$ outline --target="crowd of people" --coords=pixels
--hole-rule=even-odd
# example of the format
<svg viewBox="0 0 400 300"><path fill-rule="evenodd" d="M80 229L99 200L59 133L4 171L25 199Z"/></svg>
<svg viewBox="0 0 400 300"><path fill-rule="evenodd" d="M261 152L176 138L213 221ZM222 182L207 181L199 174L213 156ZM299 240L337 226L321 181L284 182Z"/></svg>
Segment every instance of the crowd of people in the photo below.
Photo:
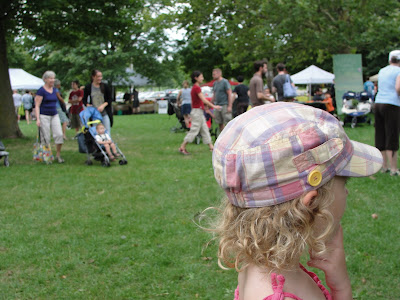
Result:
<svg viewBox="0 0 400 300"><path fill-rule="evenodd" d="M44 145L49 145L52 136L56 146L56 153L55 160L59 163L64 163L61 153L62 146L66 138L66 130L68 125L78 133L82 125L80 120L79 113L83 110L85 106L93 106L102 114L102 121L106 130L110 135L113 122L111 89L102 80L102 72L98 70L93 70L91 74L91 82L84 86L80 86L78 79L71 82L71 91L68 98L68 102L71 106L68 113L66 104L61 92L61 82L56 78L56 74L52 71L46 71L42 77L44 85L38 89L34 95L27 90L22 97L17 90L13 90L13 97L15 110L19 122L24 114L28 125L31 120L35 120L38 128L40 139L40 143ZM114 150L111 143L106 142L107 146L111 145L111 149Z"/></svg>
<svg viewBox="0 0 400 300"><path fill-rule="evenodd" d="M238 83L233 90L229 81L222 76L222 70L217 68L212 71L213 85L213 95L211 99L206 99L201 92L200 85L204 78L200 71L196 71L192 73L192 78L193 86L191 90L187 81L183 81L183 88L179 93L177 99L178 106L181 107L181 113L184 117L185 127L190 130L179 148L179 152L185 155L189 154L186 148L187 144L194 140L197 135L201 135L204 143L208 144L210 149L213 148L206 125L205 117L211 115L214 121L218 126L219 132L222 132L228 122L247 111L251 107L255 107L278 101L291 102L295 100L294 97L287 97L284 92L284 83L289 80L291 87L295 87L283 63L277 64L277 74L272 81L272 94L270 88L264 84L264 78L268 71L267 61L261 60L254 62L254 74L250 81L248 86L244 84L244 77L241 75L237 76ZM332 112L332 97L328 97L323 102L327 105L328 111ZM204 112L192 111L194 102L197 108L201 108ZM201 74L201 83L195 78ZM193 114L196 114L196 121L193 120ZM195 101L192 99L195 94ZM196 101L201 98L201 102Z"/></svg>

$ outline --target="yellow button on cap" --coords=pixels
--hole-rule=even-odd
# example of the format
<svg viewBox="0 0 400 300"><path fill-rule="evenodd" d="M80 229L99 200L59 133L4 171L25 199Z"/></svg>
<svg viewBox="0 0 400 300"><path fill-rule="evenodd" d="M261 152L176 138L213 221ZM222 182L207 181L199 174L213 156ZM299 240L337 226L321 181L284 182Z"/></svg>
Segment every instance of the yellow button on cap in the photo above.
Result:
<svg viewBox="0 0 400 300"><path fill-rule="evenodd" d="M320 171L316 170L313 170L308 176L308 183L312 186L317 186L321 183L322 179L322 175Z"/></svg>

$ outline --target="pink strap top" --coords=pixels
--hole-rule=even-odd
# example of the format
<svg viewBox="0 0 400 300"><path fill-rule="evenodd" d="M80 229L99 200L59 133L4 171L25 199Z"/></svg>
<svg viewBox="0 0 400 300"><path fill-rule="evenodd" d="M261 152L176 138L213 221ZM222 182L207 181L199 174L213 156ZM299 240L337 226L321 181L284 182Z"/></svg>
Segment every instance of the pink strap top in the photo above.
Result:
<svg viewBox="0 0 400 300"><path fill-rule="evenodd" d="M273 290L273 294L264 298L263 300L284 300L285 296L291 298L295 300L303 300L292 293L283 292L284 282L285 284L285 277L282 275L278 275L272 272L271 277L271 281ZM308 275L313 279L325 296L326 300L333 300L329 292L323 285L315 273L309 271L300 264L300 268ZM239 295L239 285L235 291L235 296L234 300L240 300Z"/></svg>

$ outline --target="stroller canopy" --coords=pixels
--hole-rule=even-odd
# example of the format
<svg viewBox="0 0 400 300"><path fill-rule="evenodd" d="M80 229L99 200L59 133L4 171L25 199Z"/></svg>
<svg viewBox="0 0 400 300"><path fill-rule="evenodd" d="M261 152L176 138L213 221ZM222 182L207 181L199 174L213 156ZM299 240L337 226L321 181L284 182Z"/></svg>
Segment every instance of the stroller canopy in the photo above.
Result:
<svg viewBox="0 0 400 300"><path fill-rule="evenodd" d="M95 107L91 106L88 107L82 111L81 111L79 115L82 123L87 129L88 127L88 122L91 121L100 120L102 123L102 116L100 112Z"/></svg>

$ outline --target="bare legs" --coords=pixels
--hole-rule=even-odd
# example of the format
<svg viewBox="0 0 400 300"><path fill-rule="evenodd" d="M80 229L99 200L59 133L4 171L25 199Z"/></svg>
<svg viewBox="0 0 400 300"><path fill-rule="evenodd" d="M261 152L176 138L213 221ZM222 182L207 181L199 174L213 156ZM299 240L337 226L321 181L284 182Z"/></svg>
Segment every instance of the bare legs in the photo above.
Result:
<svg viewBox="0 0 400 300"><path fill-rule="evenodd" d="M190 129L189 128L191 120L190 115L186 114L184 116L184 120L186 128Z"/></svg>
<svg viewBox="0 0 400 300"><path fill-rule="evenodd" d="M66 135L66 131L67 125L68 122L64 122L63 124L62 122L62 127L63 137L65 141L67 139Z"/></svg>
<svg viewBox="0 0 400 300"><path fill-rule="evenodd" d="M385 151L381 151L383 158L384 161L383 166L384 169L389 169L393 172L396 172L397 168L397 151L387 150L383 150Z"/></svg>
<svg viewBox="0 0 400 300"><path fill-rule="evenodd" d="M111 160L115 158L114 157L113 153L116 155L114 156L119 156L119 153L118 155L116 147L114 143L110 143L112 144L103 144L103 145L105 148L107 154ZM111 151L112 149L112 153Z"/></svg>
<svg viewBox="0 0 400 300"><path fill-rule="evenodd" d="M29 110L25 110L25 115L27 123L28 124L30 124L30 114Z"/></svg>

